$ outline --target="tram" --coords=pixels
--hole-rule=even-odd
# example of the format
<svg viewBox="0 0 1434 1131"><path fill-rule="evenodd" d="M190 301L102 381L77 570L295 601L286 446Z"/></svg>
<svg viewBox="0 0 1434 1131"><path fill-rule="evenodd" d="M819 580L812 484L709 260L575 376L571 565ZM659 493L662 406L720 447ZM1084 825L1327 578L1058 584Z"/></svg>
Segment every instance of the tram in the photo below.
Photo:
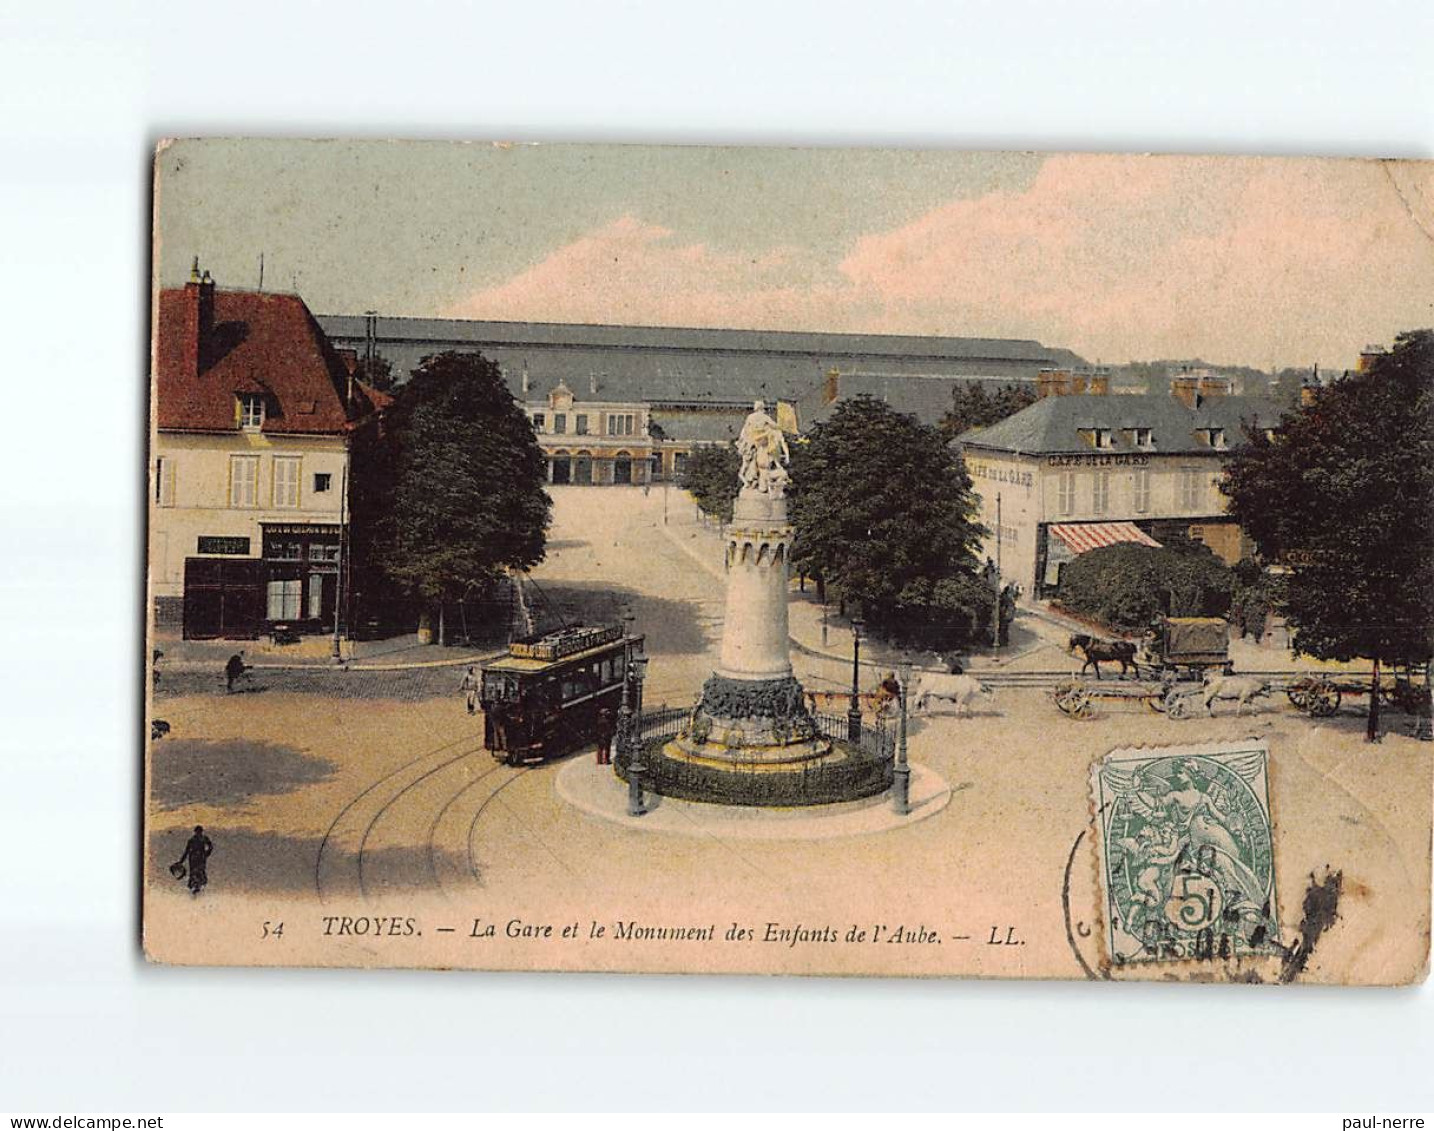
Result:
<svg viewBox="0 0 1434 1131"><path fill-rule="evenodd" d="M622 703L624 678L634 657L643 651L644 636L626 636L619 625L575 626L511 642L507 656L482 666L480 701L484 714L484 745L496 759L511 765L541 760L571 751L596 739L600 710L607 709L616 717Z"/></svg>

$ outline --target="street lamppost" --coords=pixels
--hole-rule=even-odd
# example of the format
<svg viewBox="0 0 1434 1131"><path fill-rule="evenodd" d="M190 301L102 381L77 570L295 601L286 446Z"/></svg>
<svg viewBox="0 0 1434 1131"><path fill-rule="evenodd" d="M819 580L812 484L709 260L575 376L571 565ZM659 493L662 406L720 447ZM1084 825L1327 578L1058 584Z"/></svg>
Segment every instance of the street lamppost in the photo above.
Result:
<svg viewBox="0 0 1434 1131"><path fill-rule="evenodd" d="M639 731L640 714L635 716L633 702L635 697L640 704L641 688L648 659L645 655L632 658L625 673L622 709L623 719L622 728L629 759L627 768L628 790L628 816L637 817L645 814L641 777L647 767L641 762L641 743ZM636 693L631 689L635 683L637 688Z"/></svg>
<svg viewBox="0 0 1434 1131"><path fill-rule="evenodd" d="M853 650L851 696L848 718L848 739L855 744L861 740L861 712L859 696L859 664L861 633L865 622L859 617L854 617L851 622L853 637Z"/></svg>
<svg viewBox="0 0 1434 1131"><path fill-rule="evenodd" d="M908 690L913 666L908 662L900 665L899 674L899 727L892 790L893 810L901 816L910 813L910 769L908 761L907 737L908 717Z"/></svg>

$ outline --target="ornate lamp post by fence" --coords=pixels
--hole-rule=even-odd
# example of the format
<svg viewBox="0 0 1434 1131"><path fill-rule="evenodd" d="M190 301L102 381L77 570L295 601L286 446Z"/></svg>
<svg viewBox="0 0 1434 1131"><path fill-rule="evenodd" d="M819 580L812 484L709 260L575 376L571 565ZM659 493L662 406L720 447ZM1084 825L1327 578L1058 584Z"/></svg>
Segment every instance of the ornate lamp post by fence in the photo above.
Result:
<svg viewBox="0 0 1434 1131"><path fill-rule="evenodd" d="M848 714L848 740L854 743L860 742L862 725L859 685L859 664L861 633L865 623L860 617L854 617L851 622L853 637L853 652L851 698Z"/></svg>
<svg viewBox="0 0 1434 1131"><path fill-rule="evenodd" d="M902 663L899 669L899 727L893 775L892 798L894 812L904 816L910 812L910 770L907 754L908 692L912 671L911 663Z"/></svg>
<svg viewBox="0 0 1434 1131"><path fill-rule="evenodd" d="M640 716L641 691L648 659L645 655L631 658L625 673L623 689L622 716L622 728L629 757L627 770L628 782L628 815L636 817L646 813L641 778L646 769L641 760L642 745L640 730ZM638 706L634 710L634 700Z"/></svg>

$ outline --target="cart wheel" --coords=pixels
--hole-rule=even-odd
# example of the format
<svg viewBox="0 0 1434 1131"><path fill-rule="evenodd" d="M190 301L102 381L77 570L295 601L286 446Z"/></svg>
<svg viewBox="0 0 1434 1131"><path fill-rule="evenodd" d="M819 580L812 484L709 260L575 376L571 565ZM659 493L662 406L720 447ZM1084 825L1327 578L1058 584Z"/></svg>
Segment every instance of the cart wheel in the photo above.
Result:
<svg viewBox="0 0 1434 1131"><path fill-rule="evenodd" d="M1079 685L1065 685L1057 688L1055 692L1055 704L1065 714L1071 717L1080 718L1088 716L1090 712L1090 698L1087 692Z"/></svg>
<svg viewBox="0 0 1434 1131"><path fill-rule="evenodd" d="M1311 686L1308 693L1308 711L1312 717L1331 717L1338 711L1342 698L1341 690L1336 686L1325 681L1319 681Z"/></svg>
<svg viewBox="0 0 1434 1131"><path fill-rule="evenodd" d="M1286 690L1286 694L1291 704L1301 711L1308 711L1310 707L1310 692L1313 681L1307 678L1290 685Z"/></svg>
<svg viewBox="0 0 1434 1131"><path fill-rule="evenodd" d="M1148 710L1153 713L1162 714L1166 713L1166 705L1164 697L1162 693L1156 693L1145 697L1143 701Z"/></svg>
<svg viewBox="0 0 1434 1131"><path fill-rule="evenodd" d="M1188 709L1188 701L1186 697L1172 695L1165 701L1165 712L1169 718L1178 720L1186 717Z"/></svg>

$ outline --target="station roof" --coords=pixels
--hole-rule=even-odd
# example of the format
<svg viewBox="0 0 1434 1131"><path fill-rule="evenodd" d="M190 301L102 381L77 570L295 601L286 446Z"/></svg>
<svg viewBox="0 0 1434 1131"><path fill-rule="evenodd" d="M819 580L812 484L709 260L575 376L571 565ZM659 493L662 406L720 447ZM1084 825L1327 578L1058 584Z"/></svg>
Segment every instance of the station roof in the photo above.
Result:
<svg viewBox="0 0 1434 1131"><path fill-rule="evenodd" d="M401 375L411 371L427 355L449 349L479 351L499 364L515 397L528 403L544 399L561 381L578 400L705 403L796 400L811 391L833 367L843 373L877 372L908 376L1006 374L1008 379L1033 379L1042 367L1078 363L1076 355L1031 340L722 329L399 318L377 318L377 349ZM363 348L363 315L319 315L320 324L341 345Z"/></svg>

